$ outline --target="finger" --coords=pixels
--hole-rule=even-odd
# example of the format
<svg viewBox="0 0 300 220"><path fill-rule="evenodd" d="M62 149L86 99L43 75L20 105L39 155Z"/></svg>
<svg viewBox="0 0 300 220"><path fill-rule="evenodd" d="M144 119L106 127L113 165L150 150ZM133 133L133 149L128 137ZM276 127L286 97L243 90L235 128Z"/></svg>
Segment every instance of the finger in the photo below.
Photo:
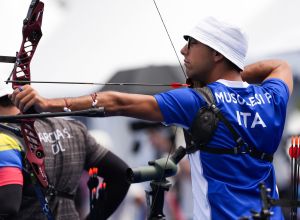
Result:
<svg viewBox="0 0 300 220"><path fill-rule="evenodd" d="M9 97L14 104L16 105L15 101L17 94L21 93L20 92L19 89L15 89L12 94L9 95Z"/></svg>
<svg viewBox="0 0 300 220"><path fill-rule="evenodd" d="M12 97L12 102L13 102L15 106L19 108L20 96L17 95L20 95L19 92L13 92Z"/></svg>
<svg viewBox="0 0 300 220"><path fill-rule="evenodd" d="M26 112L35 102L35 94L33 93L31 93L24 95L21 93L20 92L17 96L16 100L18 103L17 107L23 112Z"/></svg>
<svg viewBox="0 0 300 220"><path fill-rule="evenodd" d="M32 93L32 88L30 86L26 85L18 87L14 90L14 91L11 96L11 99L12 101L15 105L17 107L22 111L22 106L20 106L20 101L24 99L24 97L28 96L28 94Z"/></svg>
<svg viewBox="0 0 300 220"><path fill-rule="evenodd" d="M32 98L30 101L25 104L23 108L23 112L24 112L28 111L31 107L35 107L35 102Z"/></svg>
<svg viewBox="0 0 300 220"><path fill-rule="evenodd" d="M27 90L27 87L25 86L18 86L20 87L16 87L13 92L13 93L9 95L9 97L15 104L16 106L15 100L17 103L16 99L17 97L19 98L23 96L17 96L25 90ZM23 93L24 96L26 93Z"/></svg>

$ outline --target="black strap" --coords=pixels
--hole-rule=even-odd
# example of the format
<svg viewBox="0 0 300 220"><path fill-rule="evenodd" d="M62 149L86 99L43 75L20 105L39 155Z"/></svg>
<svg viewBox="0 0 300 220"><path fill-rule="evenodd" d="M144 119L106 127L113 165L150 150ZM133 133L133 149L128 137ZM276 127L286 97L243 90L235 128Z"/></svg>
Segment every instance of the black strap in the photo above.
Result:
<svg viewBox="0 0 300 220"><path fill-rule="evenodd" d="M60 197L72 200L74 200L75 196L75 195L62 191L55 189L55 187L53 185L49 184L48 188L45 193L45 195L51 197L51 198L54 197Z"/></svg>
<svg viewBox="0 0 300 220"><path fill-rule="evenodd" d="M196 91L198 91L202 96L205 100L208 106L216 115L219 119L219 120L223 122L233 136L234 139L238 147L242 147L247 145L247 144L238 133L229 121L225 117L221 112L219 108L216 106L214 97L210 88L206 86L207 87L197 88L196 87Z"/></svg>
<svg viewBox="0 0 300 220"><path fill-rule="evenodd" d="M28 175L30 175L32 184L34 186L34 190L37 197L40 203L41 208L43 213L47 218L49 220L54 220L54 216L49 206L48 200L45 195L42 188L37 179L34 173L32 172Z"/></svg>
<svg viewBox="0 0 300 220"><path fill-rule="evenodd" d="M8 56L0 56L0 62L7 63L15 63L16 61L16 57Z"/></svg>
<svg viewBox="0 0 300 220"><path fill-rule="evenodd" d="M220 109L216 106L214 97L210 88L206 86L201 88L194 88L204 99L207 104L207 108L209 108L224 124L233 136L236 143L236 147L228 149L220 148L214 148L208 147L204 145L196 146L192 139L191 135L186 132L184 132L186 139L191 146L188 147L187 152L188 154L200 150L211 153L216 154L248 154L253 157L259 159L264 160L268 162L273 162L273 155L265 153L261 151L254 147L250 146L245 142L232 125L226 117L221 113Z"/></svg>
<svg viewBox="0 0 300 220"><path fill-rule="evenodd" d="M270 204L274 206L289 207L300 207L300 201L298 200L277 200L271 199L270 203L272 203Z"/></svg>
<svg viewBox="0 0 300 220"><path fill-rule="evenodd" d="M44 189L43 191L47 198L49 198L49 200L53 199L55 197L68 199L73 200L75 199L75 195L65 192L55 190L55 192L48 193L50 192L46 191L48 192L44 192ZM36 198L36 195L26 194L26 197L35 198Z"/></svg>
<svg viewBox="0 0 300 220"><path fill-rule="evenodd" d="M215 148L204 146L198 146L198 149L209 153L218 154L248 154L253 157L259 159L269 162L272 162L273 160L273 155L270 155L257 150L258 149L249 147L242 150L241 149L241 148L236 147L228 149L222 148Z"/></svg>
<svg viewBox="0 0 300 220"><path fill-rule="evenodd" d="M21 129L16 127L11 126L7 124L0 123L0 129L8 130L9 131L16 135L16 136L21 137L22 137Z"/></svg>

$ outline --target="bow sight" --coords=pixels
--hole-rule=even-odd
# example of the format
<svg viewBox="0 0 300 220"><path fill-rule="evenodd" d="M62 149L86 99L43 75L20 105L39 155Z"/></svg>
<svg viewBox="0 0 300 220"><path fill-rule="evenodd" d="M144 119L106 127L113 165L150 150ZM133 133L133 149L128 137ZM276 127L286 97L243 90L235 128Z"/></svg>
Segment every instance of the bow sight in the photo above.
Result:
<svg viewBox="0 0 300 220"><path fill-rule="evenodd" d="M186 149L180 145L176 150L170 157L163 158L153 161L148 162L149 166L145 166L131 169L130 167L127 171L127 178L130 183L137 183L144 182L152 180L150 184L152 191L147 192L148 220L165 220L165 215L163 214L164 198L164 192L169 190L171 183L165 178L176 175L177 171L177 165L180 160L186 155Z"/></svg>

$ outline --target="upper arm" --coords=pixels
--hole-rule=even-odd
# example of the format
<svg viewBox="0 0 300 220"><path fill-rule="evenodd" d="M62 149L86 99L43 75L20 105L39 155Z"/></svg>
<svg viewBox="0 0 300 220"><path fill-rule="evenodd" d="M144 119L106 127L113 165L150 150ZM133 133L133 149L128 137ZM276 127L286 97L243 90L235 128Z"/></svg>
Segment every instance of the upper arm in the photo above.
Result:
<svg viewBox="0 0 300 220"><path fill-rule="evenodd" d="M22 157L21 153L22 149L20 144L17 139L10 135L4 133L0 133L0 167L16 167L22 169Z"/></svg>
<svg viewBox="0 0 300 220"><path fill-rule="evenodd" d="M19 168L15 167L0 167L0 213L7 216L14 215L18 212L21 204L22 197L22 193L23 177L22 172Z"/></svg>
<svg viewBox="0 0 300 220"><path fill-rule="evenodd" d="M4 217L12 216L16 215L18 212L21 204L22 198L22 186L17 184L8 184L10 185L0 186L0 219L2 215L3 216L5 220L6 218Z"/></svg>
<svg viewBox="0 0 300 220"><path fill-rule="evenodd" d="M133 94L123 93L111 92L107 92L105 96L104 94L101 101L105 109L105 113L109 115L114 115L127 116L142 119L154 121L162 121L163 119L162 115L157 102L153 96L147 95Z"/></svg>
<svg viewBox="0 0 300 220"><path fill-rule="evenodd" d="M147 95L134 95L135 97L136 106L139 108L135 109L135 105L131 106L127 106L134 112L134 115L127 115L130 116L136 117L138 118L153 121L159 121L159 122L163 121L163 117L157 102L155 98L153 96Z"/></svg>
<svg viewBox="0 0 300 220"><path fill-rule="evenodd" d="M18 141L14 138L9 135L2 133L0 133L0 186L6 186L4 185L14 184L23 185L22 165L22 161L21 148Z"/></svg>
<svg viewBox="0 0 300 220"><path fill-rule="evenodd" d="M163 116L163 122L168 125L175 124L182 126L184 128L189 128L191 125L198 110L205 104L203 98L196 92L192 89L186 88L171 90L167 92L155 95L158 104L161 112Z"/></svg>

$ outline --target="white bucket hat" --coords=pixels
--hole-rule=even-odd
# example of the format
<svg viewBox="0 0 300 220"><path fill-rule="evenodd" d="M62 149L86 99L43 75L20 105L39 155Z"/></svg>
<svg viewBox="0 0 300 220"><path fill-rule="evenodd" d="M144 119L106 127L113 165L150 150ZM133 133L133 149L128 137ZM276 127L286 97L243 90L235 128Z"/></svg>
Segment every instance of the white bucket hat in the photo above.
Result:
<svg viewBox="0 0 300 220"><path fill-rule="evenodd" d="M244 70L245 60L247 52L248 46L248 41L246 36L240 28L223 22L221 22L212 17L207 17L201 21L191 30L187 34L183 35L186 40L191 37L208 46L220 53L237 66L242 70Z"/></svg>

